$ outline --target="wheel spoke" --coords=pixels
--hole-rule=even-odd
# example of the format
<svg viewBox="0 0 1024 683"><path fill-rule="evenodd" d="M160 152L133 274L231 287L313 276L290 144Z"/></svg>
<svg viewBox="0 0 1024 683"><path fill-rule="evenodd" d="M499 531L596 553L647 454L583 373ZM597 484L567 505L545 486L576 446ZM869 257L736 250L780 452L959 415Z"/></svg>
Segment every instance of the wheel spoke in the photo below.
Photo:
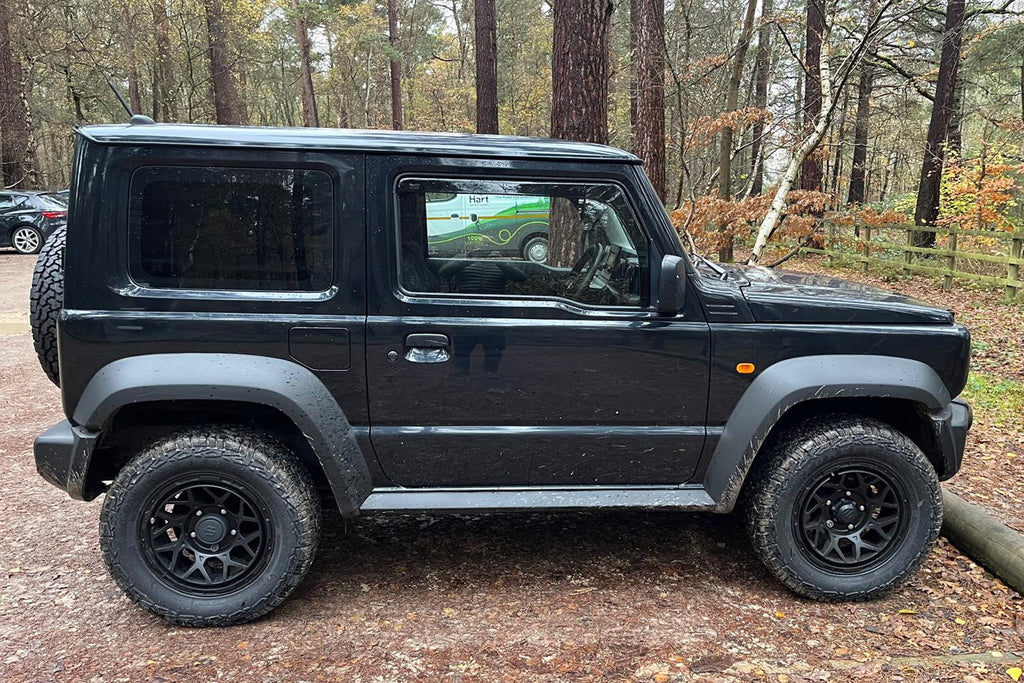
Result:
<svg viewBox="0 0 1024 683"><path fill-rule="evenodd" d="M228 590L255 572L266 556L268 522L259 516L257 507L242 490L218 480L186 485L153 502L146 517L139 521L148 527L142 535L143 542L148 544L147 558L165 579L177 587L205 594Z"/></svg>
<svg viewBox="0 0 1024 683"><path fill-rule="evenodd" d="M897 546L905 532L906 523L900 490L887 474L869 467L854 466L835 470L808 484L801 497L802 502L794 512L802 530L800 537L802 541L801 550L817 563L837 571L862 571L864 567L883 560Z"/></svg>

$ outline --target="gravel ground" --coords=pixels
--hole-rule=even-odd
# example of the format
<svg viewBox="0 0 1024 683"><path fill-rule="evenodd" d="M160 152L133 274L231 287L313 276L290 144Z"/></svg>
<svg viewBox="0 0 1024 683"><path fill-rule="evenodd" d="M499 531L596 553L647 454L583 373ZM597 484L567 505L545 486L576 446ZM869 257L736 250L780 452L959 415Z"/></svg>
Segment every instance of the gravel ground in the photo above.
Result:
<svg viewBox="0 0 1024 683"><path fill-rule="evenodd" d="M1024 601L943 541L908 586L889 598L864 604L824 605L796 598L773 582L752 558L734 518L658 512L469 516L379 516L348 523L329 515L324 543L310 576L285 605L258 623L226 629L194 630L170 627L131 605L108 577L96 546L100 501L78 503L44 482L35 472L30 447L34 436L61 417L58 393L36 365L29 334L0 334L0 403L7 418L0 422L0 490L6 503L0 519L0 680L116 681L271 680L348 681L523 681L599 680L604 681L1007 680L1024 657ZM0 317L19 313L10 300L27 282L32 259L0 253Z"/></svg>

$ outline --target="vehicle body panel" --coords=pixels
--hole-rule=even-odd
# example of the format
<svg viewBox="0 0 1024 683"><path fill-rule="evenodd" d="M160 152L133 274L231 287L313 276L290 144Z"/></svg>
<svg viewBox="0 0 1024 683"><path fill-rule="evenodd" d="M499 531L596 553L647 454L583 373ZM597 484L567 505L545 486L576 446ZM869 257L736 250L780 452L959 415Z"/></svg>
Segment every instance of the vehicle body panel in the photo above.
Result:
<svg viewBox="0 0 1024 683"><path fill-rule="evenodd" d="M674 315L659 315L653 295L661 292L662 258L686 254L635 156L605 147L545 140L391 132L136 125L85 127L79 137L71 188L64 305L59 326L62 399L70 422L47 433L36 444L37 466L47 479L81 496L87 476L81 463L102 456L104 434L117 410L127 405L209 394L215 401L219 390L201 376L156 383L149 392L140 378L135 391L87 389L127 360L140 369L155 361L178 367L190 356L227 357L242 376L251 358L302 371L307 393L327 396L352 433L376 493L364 485L338 505L348 515L363 503L367 509L511 509L631 505L730 510L752 459L776 422L798 403L849 396L904 400L920 408L949 476L958 468L971 411L954 400L966 382L970 336L948 313L888 294L785 274L738 269L721 278L686 260L682 308ZM402 177L504 179L618 184L647 237L650 300L635 308L588 306L553 297L411 295L398 286L395 187ZM136 168L159 165L317 168L332 176L334 189L334 283L322 292L260 292L157 289L139 286L128 273L128 189ZM255 404L283 405L304 389L255 374L218 384L237 401L247 393ZM407 360L410 335L444 335L459 362L415 363ZM502 216L516 204L482 215L462 201L439 214L435 234L478 230L481 217ZM104 419L88 416L83 404L106 405ZM753 363L755 372L739 373L738 363ZM857 377L868 365L885 370ZM270 384L284 397L276 404Z"/></svg>

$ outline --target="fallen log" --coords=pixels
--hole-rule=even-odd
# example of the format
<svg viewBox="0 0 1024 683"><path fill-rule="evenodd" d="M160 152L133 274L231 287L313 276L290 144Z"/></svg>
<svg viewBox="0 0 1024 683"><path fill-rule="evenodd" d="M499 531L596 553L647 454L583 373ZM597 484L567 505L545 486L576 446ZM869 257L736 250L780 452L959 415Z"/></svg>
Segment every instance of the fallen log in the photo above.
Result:
<svg viewBox="0 0 1024 683"><path fill-rule="evenodd" d="M1024 536L988 514L978 507L969 503L944 488L943 493L944 519L941 531L953 544L978 564L1000 578L1009 586L1018 592L1024 594Z"/></svg>

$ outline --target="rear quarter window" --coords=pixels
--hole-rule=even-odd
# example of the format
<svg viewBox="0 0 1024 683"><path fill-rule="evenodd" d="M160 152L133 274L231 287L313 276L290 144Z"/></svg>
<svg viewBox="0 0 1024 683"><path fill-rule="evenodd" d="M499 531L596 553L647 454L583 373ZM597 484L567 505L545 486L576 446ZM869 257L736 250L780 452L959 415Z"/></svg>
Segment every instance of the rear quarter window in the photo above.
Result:
<svg viewBox="0 0 1024 683"><path fill-rule="evenodd" d="M133 281L145 287L172 289L265 291L324 291L331 286L333 266L333 182L331 176L320 170L217 167L179 167L139 167L132 176L129 194L129 270Z"/></svg>

